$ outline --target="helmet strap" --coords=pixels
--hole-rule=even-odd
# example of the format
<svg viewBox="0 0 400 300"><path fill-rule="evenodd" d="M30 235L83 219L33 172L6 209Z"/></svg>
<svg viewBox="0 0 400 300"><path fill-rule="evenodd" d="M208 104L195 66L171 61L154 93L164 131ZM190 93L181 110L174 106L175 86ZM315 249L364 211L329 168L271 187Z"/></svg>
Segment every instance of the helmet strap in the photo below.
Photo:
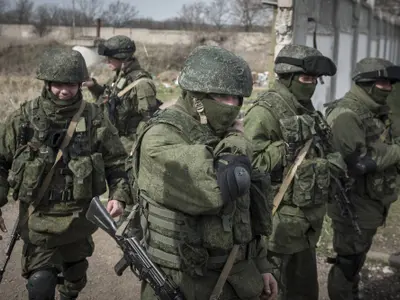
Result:
<svg viewBox="0 0 400 300"><path fill-rule="evenodd" d="M200 119L200 123L203 124L207 124L207 118L204 112L204 108L203 104L198 98L194 97L193 98L193 103L195 108L199 115Z"/></svg>

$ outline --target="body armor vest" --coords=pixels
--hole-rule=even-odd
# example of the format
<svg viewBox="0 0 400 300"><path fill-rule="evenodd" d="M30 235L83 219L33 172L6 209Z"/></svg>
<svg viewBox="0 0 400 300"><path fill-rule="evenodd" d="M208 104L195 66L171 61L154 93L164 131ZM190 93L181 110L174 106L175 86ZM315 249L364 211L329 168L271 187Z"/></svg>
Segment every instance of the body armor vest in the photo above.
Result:
<svg viewBox="0 0 400 300"><path fill-rule="evenodd" d="M172 210L162 206L157 202L157 198L163 195L157 195L157 191L143 190L143 186L136 189L138 191L141 207L141 221L144 234L144 241L148 254L154 261L162 266L181 270L193 275L204 275L204 269L220 269L225 262L234 244L242 244L240 254L236 260L242 260L246 258L247 246L253 239L255 235L267 235L271 227L268 215L271 211L271 204L264 201L265 205L258 203L259 207L252 207L250 203L250 194L239 198L236 202L235 209L223 209L222 215L214 216L190 216L178 211ZM151 127L157 124L166 124L176 128L190 145L209 145L212 149L218 144L220 140L207 125L203 125L186 113L175 108L169 108L162 111L158 111L143 129L139 136L133 152L135 156L134 174L136 178L135 183L138 182L140 155L140 146L144 135ZM251 208L265 214L260 222L251 220L250 213ZM258 192L253 189L253 193L263 195L264 190ZM185 194L181 197L191 197ZM183 189L181 193L188 193Z"/></svg>
<svg viewBox="0 0 400 300"><path fill-rule="evenodd" d="M397 197L396 178L398 173L396 165L379 172L372 172L355 178L354 188L353 190L362 197L367 194L371 199L382 202L385 207L396 201ZM367 150L371 144L372 145L380 140L385 143L392 144L393 140L390 133L390 124L386 124L375 116L362 102L351 99L344 98L333 102L328 105L326 112L327 116L336 108L345 108L355 113L361 121L364 130L366 146Z"/></svg>

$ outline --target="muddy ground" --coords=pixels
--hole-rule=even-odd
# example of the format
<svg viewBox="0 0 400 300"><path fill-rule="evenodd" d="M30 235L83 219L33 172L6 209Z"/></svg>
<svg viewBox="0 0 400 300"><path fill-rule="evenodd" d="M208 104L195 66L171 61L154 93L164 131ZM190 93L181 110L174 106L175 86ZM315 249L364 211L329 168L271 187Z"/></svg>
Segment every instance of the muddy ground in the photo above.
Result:
<svg viewBox="0 0 400 300"><path fill-rule="evenodd" d="M140 284L128 269L122 277L117 277L113 270L114 265L120 257L120 251L117 247L112 239L102 231L98 230L94 235L94 239L96 246L95 253L89 260L90 265L88 273L89 282L79 298L82 300L108 300L139 299ZM400 272L396 276L396 270L390 268L384 264L379 264L369 261L363 271L365 296L365 300L380 299L378 300L393 299L400 299ZM20 275L20 268L21 242L18 242L7 269L3 281L0 285L0 300L18 300L27 299L27 294L25 288L25 281ZM381 230L375 239L373 250L392 253L400 251L398 235L399 231L396 223L400 210L400 203L396 203L393 208L388 220L386 227ZM326 246L322 245L320 251L318 262L321 300L328 300L326 289L326 280L329 269L329 265L324 262L324 258L329 251ZM11 231L13 219L17 215L16 206L14 204L6 206L3 210L5 219L9 229ZM5 239L0 242L0 249L3 250L6 246L9 236L5 234ZM0 255L0 262L5 256Z"/></svg>

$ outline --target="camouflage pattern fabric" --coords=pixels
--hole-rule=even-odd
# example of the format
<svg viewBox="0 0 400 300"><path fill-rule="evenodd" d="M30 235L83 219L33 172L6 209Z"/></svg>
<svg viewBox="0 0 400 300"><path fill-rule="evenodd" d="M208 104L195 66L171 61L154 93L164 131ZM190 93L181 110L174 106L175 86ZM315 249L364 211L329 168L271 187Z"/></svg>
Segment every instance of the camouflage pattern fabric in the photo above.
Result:
<svg viewBox="0 0 400 300"><path fill-rule="evenodd" d="M335 172L336 166L343 166L345 170L341 170L337 173L344 173L346 168L340 155L336 155L330 147L325 135L329 136L329 128L321 132L322 126L328 127L323 119L315 110L310 100L305 107L296 97L279 79L272 89L260 94L252 107L245 113L244 122L245 133L252 143L254 149L253 156L253 167L271 174L274 195L278 192L279 188L288 169L293 163L298 152L305 142L316 134L322 139L310 149L306 157L300 166L292 183L287 190L273 219L273 225L268 244L268 251L273 253L270 257L270 264L276 264L275 271L281 283L282 294L280 299L318 299L318 286L316 272L315 248L320 235L330 191L332 187L330 179L331 172ZM323 156L318 148L326 149ZM296 276L307 278L307 283L302 280ZM299 72L296 68L290 72Z"/></svg>
<svg viewBox="0 0 400 300"><path fill-rule="evenodd" d="M88 268L88 262L87 257L92 256L95 247L92 239L89 235L89 237L61 247L47 249L42 247L27 243L24 243L21 264L22 272L22 276L28 279L32 273L37 270L56 268L58 272L63 274L64 280L64 284L58 285L58 289L61 295L68 299L76 299L85 286L87 282L87 277L86 273Z"/></svg>
<svg viewBox="0 0 400 300"><path fill-rule="evenodd" d="M377 229L363 229L361 236L356 233L353 227L334 221L332 226L334 230L333 243L333 248L337 255L337 263L333 264L329 272L328 279L328 293L331 300L357 300L361 299L362 291L359 290L360 276L359 272L360 272L364 264L368 252L372 244L373 238L376 233Z"/></svg>
<svg viewBox="0 0 400 300"><path fill-rule="evenodd" d="M316 49L301 45L292 44L288 45L285 45L280 51L277 56L277 58L282 56L285 57L290 57L299 59L303 59L307 57L318 56L323 57L322 53ZM295 66L291 64L285 63L277 63L274 67L274 72L278 74L302 73L306 73L304 69L298 66Z"/></svg>
<svg viewBox="0 0 400 300"><path fill-rule="evenodd" d="M81 83L88 78L88 73L84 59L82 55L78 51L53 48L44 53L36 73L36 77L41 80L52 82L71 83Z"/></svg>
<svg viewBox="0 0 400 300"><path fill-rule="evenodd" d="M240 245L239 252L221 295L220 299L259 299L263 288L262 274L269 271L264 240L260 235L260 231L268 232L270 224L259 222L257 228L252 225L257 216L251 213L250 190L230 203L223 203L215 164L223 155L244 156L251 157L252 149L246 138L239 132L226 128L223 135L217 135L209 121L220 116L211 113L207 115L207 124L200 122L200 114L205 112L198 106L210 98L209 93L244 96L251 93L251 76L247 73L248 67L242 59L218 47L201 47L193 51L186 63L179 82L185 89L175 105L157 113L140 132L135 149L134 172L142 206L141 219L145 248L152 260L163 268L179 286L187 299L209 299L209 298L234 243ZM150 299L154 297L149 286L142 284L141 299ZM205 77L207 71L204 64L216 73L209 73L210 76L219 76L218 81L213 82ZM264 202L268 205L266 212L271 210L270 204ZM214 106L205 104L209 110ZM232 126L232 121L224 126ZM253 230L259 230L257 236ZM237 81L238 87L233 86Z"/></svg>
<svg viewBox="0 0 400 300"><path fill-rule="evenodd" d="M250 97L252 90L252 78L251 71L247 63L241 58L229 51L219 47L209 46L199 46L188 57L182 70L178 80L180 87L184 90L209 94L213 93L220 94L234 95L244 97Z"/></svg>
<svg viewBox="0 0 400 300"><path fill-rule="evenodd" d="M128 37L123 35L118 35L113 37L112 37L105 41L103 45L99 47L99 54L102 55L121 60L128 60L132 57L136 50L135 42ZM103 50L104 52L100 51Z"/></svg>
<svg viewBox="0 0 400 300"><path fill-rule="evenodd" d="M363 79L362 76L363 73L382 70L394 65L393 63L387 60L379 58L372 58L368 57L363 59L358 62L357 63L352 74L352 78L353 80L357 77L359 77L356 82L369 81L373 81L376 79ZM384 78L384 76L381 77Z"/></svg>
<svg viewBox="0 0 400 300"><path fill-rule="evenodd" d="M86 257L91 255L93 248L90 237L98 229L84 217L92 198L105 192L108 184L109 198L125 203L131 201L131 193L124 167L127 156L116 130L104 116L102 111L94 104L87 103L69 145L63 152L63 157L57 164L49 187L33 212L28 211L37 199L38 192L46 175L53 165L67 126L82 104L82 95L79 90L77 95L67 101L59 100L51 91L50 86L46 84L40 97L22 104L20 108L8 117L0 130L0 182L6 195L10 186L13 190L13 199L19 201L20 206L19 214L21 219L20 228L21 236L26 246L23 259L24 275L29 276L44 265L54 263L56 267L61 266L67 281L60 289L65 295L76 295L85 285L87 264ZM61 74L63 70L69 70L70 64L77 67L77 61L85 62L77 54L66 51L60 54L62 64L58 64ZM67 81L80 73L67 74L63 77L56 77L50 74L43 75L43 80L50 81L63 78ZM52 57L56 61L58 52L54 52ZM42 64L38 69L44 71ZM76 62L71 58L79 57ZM62 60L69 56L71 60ZM77 84L83 80L81 76ZM0 206L6 205L4 200ZM70 68L74 73L76 68Z"/></svg>
<svg viewBox="0 0 400 300"><path fill-rule="evenodd" d="M400 161L400 146L395 143L390 130L386 131L388 125L383 121L388 119L388 111L386 106L379 103L361 86L354 83L349 92L340 100L327 109L327 119L332 128L333 144L345 158L367 155L376 163L376 171L353 177L355 181L348 197L354 206L358 219L358 223L362 231L362 235L358 236L351 227L348 218L343 217L337 205L333 203L328 205L328 214L333 219L334 239L334 249L337 254L336 263L332 266L328 280L328 288L331 299L338 300L347 300L358 299L359 272L363 266L366 256L378 227L383 225L391 205L397 198L398 194L397 184L398 176L397 166ZM357 72L373 71L386 66L385 61L380 65L371 66L371 62L381 62L380 59L367 59L361 61ZM361 62L370 62L360 71Z"/></svg>
<svg viewBox="0 0 400 300"><path fill-rule="evenodd" d="M299 300L318 299L319 291L315 248L311 248L292 254L287 254L275 253L271 251L268 251L268 259L273 267L272 272L277 280L278 281L279 289L278 300Z"/></svg>

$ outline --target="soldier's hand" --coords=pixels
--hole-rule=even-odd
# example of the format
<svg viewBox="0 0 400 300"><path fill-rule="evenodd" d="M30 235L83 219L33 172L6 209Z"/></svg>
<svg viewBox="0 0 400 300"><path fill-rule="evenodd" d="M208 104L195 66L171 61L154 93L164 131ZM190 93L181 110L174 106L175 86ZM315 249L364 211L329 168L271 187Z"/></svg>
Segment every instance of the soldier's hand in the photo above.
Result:
<svg viewBox="0 0 400 300"><path fill-rule="evenodd" d="M113 218L120 216L123 212L124 209L122 204L120 201L116 200L109 200L107 204L107 210Z"/></svg>
<svg viewBox="0 0 400 300"><path fill-rule="evenodd" d="M95 83L94 82L92 79L90 79L82 83L83 88L84 87L88 87L89 88L93 87Z"/></svg>
<svg viewBox="0 0 400 300"><path fill-rule="evenodd" d="M5 233L6 231L7 233L7 230L4 219L2 218L2 214L0 209L0 230ZM0 240L2 240L2 236L0 234Z"/></svg>
<svg viewBox="0 0 400 300"><path fill-rule="evenodd" d="M264 283L264 288L263 292L260 297L261 300L277 300L278 288L277 282L271 273L266 273L262 275Z"/></svg>

